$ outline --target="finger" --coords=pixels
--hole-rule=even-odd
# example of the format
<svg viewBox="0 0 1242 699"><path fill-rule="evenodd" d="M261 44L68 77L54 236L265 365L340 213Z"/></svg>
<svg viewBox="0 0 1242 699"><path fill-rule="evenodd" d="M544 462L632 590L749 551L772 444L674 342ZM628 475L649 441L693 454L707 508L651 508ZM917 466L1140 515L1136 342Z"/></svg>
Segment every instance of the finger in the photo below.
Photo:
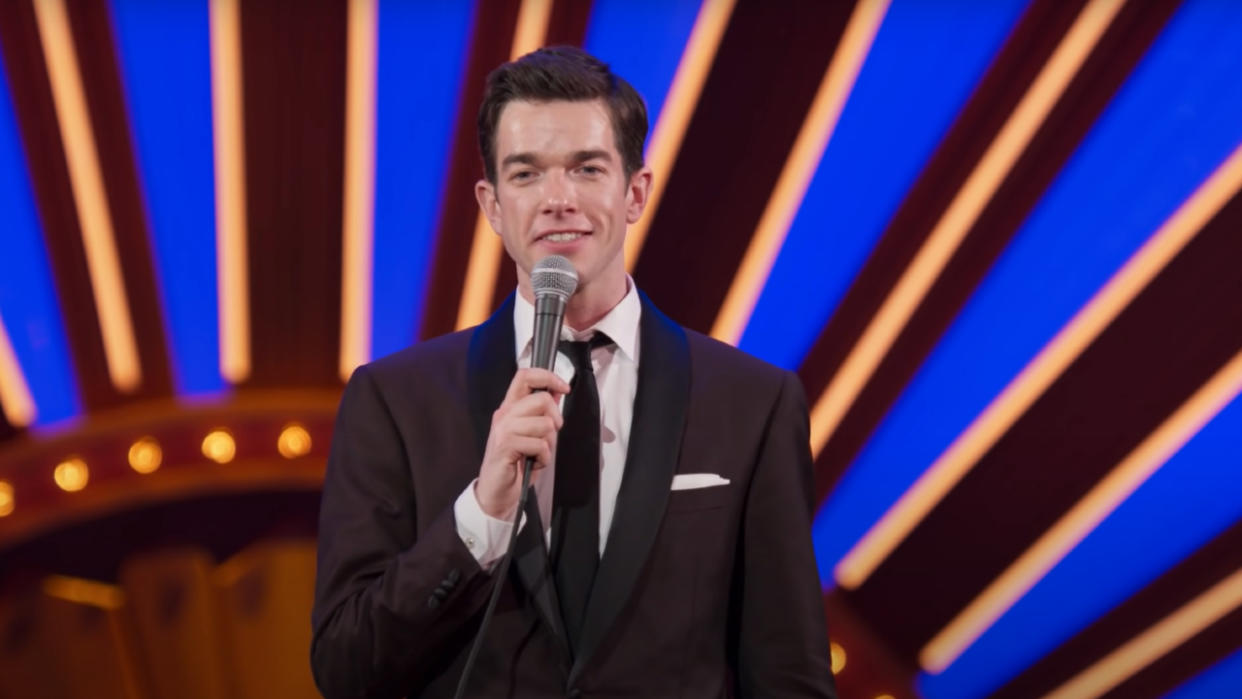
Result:
<svg viewBox="0 0 1242 699"><path fill-rule="evenodd" d="M570 387L568 383L550 370L532 367L525 370L527 374L526 378L529 388L546 390L556 394L562 394L570 392Z"/></svg>
<svg viewBox="0 0 1242 699"><path fill-rule="evenodd" d="M552 418L555 422L557 430L563 423L563 417L555 399L550 393L542 392L529 395L506 407L504 416L505 420L535 416L547 416Z"/></svg>
<svg viewBox="0 0 1242 699"><path fill-rule="evenodd" d="M505 397L506 402L517 400L531 393L537 389L543 389L558 394L569 393L569 385L550 371L537 368L527 368L518 370L510 384Z"/></svg>
<svg viewBox="0 0 1242 699"><path fill-rule="evenodd" d="M557 432L554 430L539 438L543 443L543 455L537 458L535 465L535 470L540 470L553 463L554 456L556 451Z"/></svg>
<svg viewBox="0 0 1242 699"><path fill-rule="evenodd" d="M551 453L547 441L542 438L514 435L506 443L511 460L514 464L527 457L534 457L536 461L536 467L540 468L548 464L551 459Z"/></svg>
<svg viewBox="0 0 1242 699"><path fill-rule="evenodd" d="M505 428L511 434L519 436L527 436L543 439L551 434L555 434L558 428L555 419L548 415L533 415L524 417L511 417L506 423Z"/></svg>

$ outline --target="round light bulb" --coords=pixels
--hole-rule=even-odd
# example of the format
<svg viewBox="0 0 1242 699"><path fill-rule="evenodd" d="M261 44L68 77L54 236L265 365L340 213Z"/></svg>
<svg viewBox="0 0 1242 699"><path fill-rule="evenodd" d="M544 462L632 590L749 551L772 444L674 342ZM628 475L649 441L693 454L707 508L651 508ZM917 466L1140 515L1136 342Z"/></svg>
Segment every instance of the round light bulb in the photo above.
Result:
<svg viewBox="0 0 1242 699"><path fill-rule="evenodd" d="M12 513L15 508L15 498L13 485L6 481L0 481L0 517L6 516Z"/></svg>
<svg viewBox="0 0 1242 699"><path fill-rule="evenodd" d="M301 425L295 422L285 426L279 436L277 445L279 453L286 458L291 459L306 455L311 450L312 442L309 432Z"/></svg>
<svg viewBox="0 0 1242 699"><path fill-rule="evenodd" d="M133 470L142 474L152 473L162 465L162 450L157 439L148 436L140 439L133 443L128 452L128 461Z"/></svg>
<svg viewBox="0 0 1242 699"><path fill-rule="evenodd" d="M835 642L830 642L830 652L831 672L835 675L840 673L846 665L846 661L847 657L844 648L839 644Z"/></svg>
<svg viewBox="0 0 1242 699"><path fill-rule="evenodd" d="M89 470L86 464L81 458L72 457L62 462L55 467L53 474L54 481L63 491L74 492L82 490L87 484L89 480Z"/></svg>
<svg viewBox="0 0 1242 699"><path fill-rule="evenodd" d="M217 463L223 464L230 462L236 454L236 445L232 436L227 430L217 429L207 434L202 443L202 452L205 457Z"/></svg>

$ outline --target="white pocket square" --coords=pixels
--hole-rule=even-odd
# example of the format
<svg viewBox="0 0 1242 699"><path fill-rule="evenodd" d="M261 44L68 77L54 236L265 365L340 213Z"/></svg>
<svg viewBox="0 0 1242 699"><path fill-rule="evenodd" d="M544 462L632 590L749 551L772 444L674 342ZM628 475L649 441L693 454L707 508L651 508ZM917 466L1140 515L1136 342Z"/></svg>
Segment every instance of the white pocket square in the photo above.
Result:
<svg viewBox="0 0 1242 699"><path fill-rule="evenodd" d="M691 474L678 474L674 476L671 486L671 491L698 489L710 487L726 485L730 483L730 480L713 473L693 473Z"/></svg>

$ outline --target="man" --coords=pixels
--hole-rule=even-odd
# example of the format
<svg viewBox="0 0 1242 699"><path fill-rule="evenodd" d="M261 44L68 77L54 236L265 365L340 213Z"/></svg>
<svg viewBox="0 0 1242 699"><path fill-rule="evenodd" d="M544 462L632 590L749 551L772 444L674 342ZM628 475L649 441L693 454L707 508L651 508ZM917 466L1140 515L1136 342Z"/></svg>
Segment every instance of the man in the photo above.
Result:
<svg viewBox="0 0 1242 699"><path fill-rule="evenodd" d="M810 540L810 466L805 401L796 377L672 323L639 294L624 271L623 246L626 227L642 215L653 175L641 160L648 119L640 96L605 65L576 48L541 49L492 73L478 119L485 178L475 185L479 204L517 266L518 290L484 325L425 342L361 368L352 376L342 400L324 487L312 650L315 678L326 697L452 697L493 585L503 588L465 695L485 697L618 696L661 697L834 696L822 607ZM565 349L554 372L528 368L533 315L530 276L535 262L552 253L572 260L581 281L566 310ZM525 457L535 457L534 492L522 517L512 568L504 580L493 575L510 536Z"/></svg>

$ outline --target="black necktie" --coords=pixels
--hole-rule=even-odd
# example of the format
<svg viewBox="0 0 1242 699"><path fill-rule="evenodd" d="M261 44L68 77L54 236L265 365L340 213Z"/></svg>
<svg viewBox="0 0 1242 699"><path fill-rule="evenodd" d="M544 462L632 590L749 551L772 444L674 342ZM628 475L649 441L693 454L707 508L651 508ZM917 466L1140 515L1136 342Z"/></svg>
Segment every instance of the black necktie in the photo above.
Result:
<svg viewBox="0 0 1242 699"><path fill-rule="evenodd" d="M564 422L558 436L553 501L552 563L556 588L570 645L576 651L591 590L599 563L599 476L601 464L600 441L600 408L598 392L590 356L592 348L612 344L606 335L598 333L588 342L561 342L558 349L572 360L576 371L565 403Z"/></svg>

